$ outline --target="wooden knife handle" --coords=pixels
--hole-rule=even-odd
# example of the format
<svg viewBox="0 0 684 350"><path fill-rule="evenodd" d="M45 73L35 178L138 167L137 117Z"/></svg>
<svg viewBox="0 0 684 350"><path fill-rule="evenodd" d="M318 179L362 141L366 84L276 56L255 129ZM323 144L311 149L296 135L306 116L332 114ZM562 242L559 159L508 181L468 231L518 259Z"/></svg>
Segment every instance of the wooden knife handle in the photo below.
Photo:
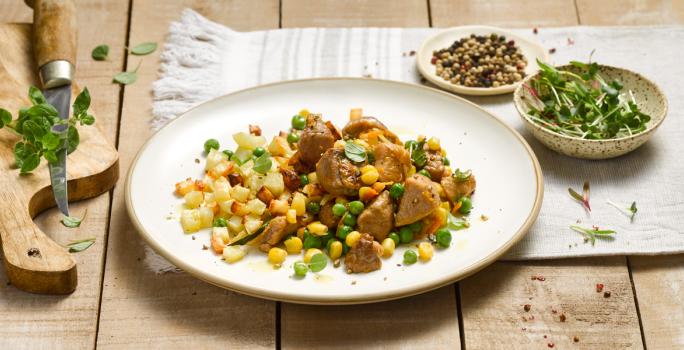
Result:
<svg viewBox="0 0 684 350"><path fill-rule="evenodd" d="M44 65L53 61L67 61L75 68L77 51L77 25L75 7L73 0L32 0L34 11L33 38L34 51L36 62L39 68L45 67ZM26 2L31 6L31 1Z"/></svg>

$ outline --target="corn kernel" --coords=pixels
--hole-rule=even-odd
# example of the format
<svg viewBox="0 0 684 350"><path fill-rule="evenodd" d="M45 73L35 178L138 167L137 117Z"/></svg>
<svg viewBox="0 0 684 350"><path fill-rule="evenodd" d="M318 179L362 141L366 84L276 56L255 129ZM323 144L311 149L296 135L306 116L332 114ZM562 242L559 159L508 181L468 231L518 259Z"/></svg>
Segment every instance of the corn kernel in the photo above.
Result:
<svg viewBox="0 0 684 350"><path fill-rule="evenodd" d="M305 263L309 263L312 257L317 254L321 253L323 252L319 249L315 248L311 248L307 250L304 256L303 260Z"/></svg>
<svg viewBox="0 0 684 350"><path fill-rule="evenodd" d="M305 117L307 117L310 113L311 112L307 109L303 109L299 111L298 115Z"/></svg>
<svg viewBox="0 0 684 350"><path fill-rule="evenodd" d="M394 252L395 248L395 241L390 238L385 238L382 242L383 252L383 256L384 258L388 258L392 256Z"/></svg>
<svg viewBox="0 0 684 350"><path fill-rule="evenodd" d="M409 177L415 174L417 170L416 170L415 166L411 165L410 170L409 168L408 175Z"/></svg>
<svg viewBox="0 0 684 350"><path fill-rule="evenodd" d="M195 183L189 178L184 181L178 182L175 186L176 191L175 189L176 194L181 195L179 196L184 196L188 193L195 190Z"/></svg>
<svg viewBox="0 0 684 350"><path fill-rule="evenodd" d="M361 234L357 231L352 231L352 232L348 234L345 240L345 242L348 246L352 248L356 246L361 237Z"/></svg>
<svg viewBox="0 0 684 350"><path fill-rule="evenodd" d="M376 182L372 185L372 189L379 193L380 193L385 189L386 185L385 183L381 182Z"/></svg>
<svg viewBox="0 0 684 350"><path fill-rule="evenodd" d="M342 254L343 248L343 247L342 243L338 241L334 241L330 246L329 257L333 260L340 258Z"/></svg>
<svg viewBox="0 0 684 350"><path fill-rule="evenodd" d="M433 245L428 242L421 242L418 247L419 258L423 261L430 261L433 256Z"/></svg>
<svg viewBox="0 0 684 350"><path fill-rule="evenodd" d="M440 224L439 228L440 227L443 227L447 225L448 221L448 217L449 213L448 209L442 208L444 207L439 207L436 211L436 215L439 220Z"/></svg>
<svg viewBox="0 0 684 350"><path fill-rule="evenodd" d="M294 209L288 209L287 213L286 214L286 218L287 222L291 224L295 224L297 221L296 214L296 210Z"/></svg>
<svg viewBox="0 0 684 350"><path fill-rule="evenodd" d="M440 148L440 141L439 139L435 137L431 137L427 142L428 148L432 151L438 151Z"/></svg>
<svg viewBox="0 0 684 350"><path fill-rule="evenodd" d="M199 207L203 200L203 193L199 191L191 191L184 196L185 204L186 208L193 209Z"/></svg>
<svg viewBox="0 0 684 350"><path fill-rule="evenodd" d="M283 249L275 247L274 247L269 250L268 255L268 261L272 264L278 266L282 264L285 260L287 256L287 252Z"/></svg>
<svg viewBox="0 0 684 350"><path fill-rule="evenodd" d="M361 175L362 174L364 174L368 172L374 170L378 170L372 165L366 165L360 168Z"/></svg>
<svg viewBox="0 0 684 350"><path fill-rule="evenodd" d="M362 182L367 185L372 185L377 181L379 177L379 172L374 168L370 170L369 169L366 173L362 173L361 178Z"/></svg>
<svg viewBox="0 0 684 350"><path fill-rule="evenodd" d="M325 236L328 231L328 227L320 222L321 221L317 221L310 223L307 227L310 233L319 236Z"/></svg>
<svg viewBox="0 0 684 350"><path fill-rule="evenodd" d="M378 192L373 189L374 188L364 186L359 189L359 196L362 201L368 201L374 199L378 194Z"/></svg>
<svg viewBox="0 0 684 350"><path fill-rule="evenodd" d="M298 254L301 252L303 245L302 240L298 237L291 237L284 241L285 248L286 246L286 251L290 254Z"/></svg>
<svg viewBox="0 0 684 350"><path fill-rule="evenodd" d="M229 263L233 263L238 261L240 260L245 256L246 252L245 250L238 246L226 246L223 250L223 257L225 261Z"/></svg>
<svg viewBox="0 0 684 350"><path fill-rule="evenodd" d="M419 142L421 142L425 140L426 136L422 135L418 135L416 139Z"/></svg>

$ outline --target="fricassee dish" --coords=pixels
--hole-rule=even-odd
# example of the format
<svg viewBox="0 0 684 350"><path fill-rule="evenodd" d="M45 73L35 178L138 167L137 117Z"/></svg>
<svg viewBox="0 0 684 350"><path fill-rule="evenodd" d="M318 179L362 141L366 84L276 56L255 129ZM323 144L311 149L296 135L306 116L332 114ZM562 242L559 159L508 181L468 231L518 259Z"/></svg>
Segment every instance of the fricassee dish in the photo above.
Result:
<svg viewBox="0 0 684 350"><path fill-rule="evenodd" d="M404 253L404 265L431 260L435 246L439 249L449 248L452 238L451 231L469 227L465 217L472 208L471 196L477 187L474 175L468 170L453 169L438 139L421 136L404 142L375 117L362 116L362 109L352 109L348 123L340 130L320 115L303 110L292 118L290 130L275 136L269 142L262 134L259 126L249 125L249 131L233 134L238 149L221 151L217 140L209 139L204 146L206 155L205 174L201 179L187 179L175 184L175 193L184 199L180 222L185 233L192 233L211 228L210 248L228 263L234 263L242 259L252 246L267 254L268 262L279 268L288 256L303 254L301 260L293 263L294 275L303 277L309 271L317 272L326 267L329 257L337 268L343 261L346 272L363 273L381 269L383 258L391 257L399 244L411 245Z"/></svg>

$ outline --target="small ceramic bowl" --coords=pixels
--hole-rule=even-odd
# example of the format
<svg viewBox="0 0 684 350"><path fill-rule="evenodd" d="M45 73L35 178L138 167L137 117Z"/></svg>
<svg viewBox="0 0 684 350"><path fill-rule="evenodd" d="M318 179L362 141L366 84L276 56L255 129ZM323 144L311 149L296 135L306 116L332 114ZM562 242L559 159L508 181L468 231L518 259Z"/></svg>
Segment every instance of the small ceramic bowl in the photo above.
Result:
<svg viewBox="0 0 684 350"><path fill-rule="evenodd" d="M500 28L487 26L473 25L475 26L462 26L445 29L425 39L421 45L416 58L417 67L422 76L432 83L445 90L466 95L495 95L509 93L513 92L521 82L497 87L468 87L457 85L443 79L435 74L436 67L431 62L434 51L449 47L456 41L468 37L472 34L479 35L485 35L496 34L501 36L505 36L509 41L513 39L527 61L527 65L525 69L526 75L531 75L538 71L538 67L535 60L548 61L547 51L539 44Z"/></svg>
<svg viewBox="0 0 684 350"><path fill-rule="evenodd" d="M615 139L599 140L590 140L562 135L548 129L533 121L528 115L529 107L524 100L533 98L530 92L521 85L514 91L514 104L522 119L528 131L532 133L539 141L552 150L568 156L586 159L605 159L617 157L633 151L647 141L664 120L667 113L668 105L666 97L656 84L637 73L625 69L608 66L600 65L599 74L607 80L619 80L624 86L623 91L632 91L641 111L651 117L645 131L634 135ZM576 72L580 72L577 67L570 65L564 65L556 68ZM524 78L523 83L529 85L531 80L538 79L538 73Z"/></svg>

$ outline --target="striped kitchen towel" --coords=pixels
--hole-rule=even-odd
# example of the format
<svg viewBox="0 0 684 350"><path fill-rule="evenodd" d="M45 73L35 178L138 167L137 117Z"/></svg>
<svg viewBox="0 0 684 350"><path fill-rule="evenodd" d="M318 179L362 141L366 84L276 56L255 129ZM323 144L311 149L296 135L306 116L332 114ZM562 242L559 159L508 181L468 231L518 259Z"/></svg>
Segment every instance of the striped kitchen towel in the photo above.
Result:
<svg viewBox="0 0 684 350"><path fill-rule="evenodd" d="M543 206L538 220L528 235L504 257L508 260L556 258L577 256L672 253L684 251L684 163L679 158L684 150L684 99L675 99L684 89L684 67L679 61L684 53L682 47L671 43L684 42L684 26L664 27L586 27L542 28L536 35L531 28L512 30L518 34L539 41L549 49L553 48L552 63L563 64L573 59L586 60L595 48L593 60L638 71L656 82L670 98L670 115L650 142L629 155L606 161L586 161L561 156L543 147L526 132L513 106L511 94L492 97L467 97L472 101L484 107L521 132L534 149L542 166L546 185ZM422 28L305 28L244 32L237 32L206 19L192 10L185 10L179 22L172 23L163 53L160 79L154 83L154 128L161 127L169 120L198 104L219 95L269 82L312 77L353 76L405 81L420 84L421 79L415 67L415 52L424 38L439 29ZM615 240L598 242L595 246L582 243L582 237L567 227L578 220L585 226L598 225L615 229L618 233ZM580 188L585 180L591 181L593 210L589 218L568 195L567 187ZM639 212L633 222L605 203L609 199L627 206L636 199Z"/></svg>

